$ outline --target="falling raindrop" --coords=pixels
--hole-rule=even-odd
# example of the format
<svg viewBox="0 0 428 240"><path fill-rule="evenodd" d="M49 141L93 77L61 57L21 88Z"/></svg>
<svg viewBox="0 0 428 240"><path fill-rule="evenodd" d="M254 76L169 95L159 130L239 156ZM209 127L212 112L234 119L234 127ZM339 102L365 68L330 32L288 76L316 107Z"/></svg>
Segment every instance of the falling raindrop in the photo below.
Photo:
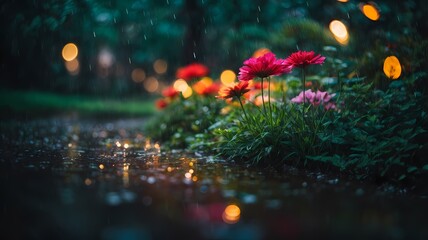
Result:
<svg viewBox="0 0 428 240"><path fill-rule="evenodd" d="M173 16L174 20L176 20L176 16L174 12Z"/></svg>
<svg viewBox="0 0 428 240"><path fill-rule="evenodd" d="M154 25L153 21L154 20L150 19L150 22L152 26Z"/></svg>
<svg viewBox="0 0 428 240"><path fill-rule="evenodd" d="M169 5L169 0L166 0L167 5Z"/></svg>
<svg viewBox="0 0 428 240"><path fill-rule="evenodd" d="M144 40L147 40L147 36L144 34L143 38L144 36Z"/></svg>
<svg viewBox="0 0 428 240"><path fill-rule="evenodd" d="M350 15L348 11L347 15L348 19L350 19Z"/></svg>
<svg viewBox="0 0 428 240"><path fill-rule="evenodd" d="M262 7L258 6L258 11L261 12L261 8Z"/></svg>
<svg viewBox="0 0 428 240"><path fill-rule="evenodd" d="M260 23L259 18L258 16L257 18L257 22Z"/></svg>
<svg viewBox="0 0 428 240"><path fill-rule="evenodd" d="M89 70L92 71L92 67L90 63L89 66Z"/></svg>
<svg viewBox="0 0 428 240"><path fill-rule="evenodd" d="M132 62L130 56L128 59L130 65Z"/></svg>
<svg viewBox="0 0 428 240"><path fill-rule="evenodd" d="M116 18L112 19L114 20L114 23L118 23L117 22Z"/></svg>
<svg viewBox="0 0 428 240"><path fill-rule="evenodd" d="M193 54L194 59L196 59L196 55L194 51Z"/></svg>
<svg viewBox="0 0 428 240"><path fill-rule="evenodd" d="M95 39L96 35L95 31L94 30L93 35Z"/></svg>
<svg viewBox="0 0 428 240"><path fill-rule="evenodd" d="M126 14L129 14L127 7L126 9Z"/></svg>

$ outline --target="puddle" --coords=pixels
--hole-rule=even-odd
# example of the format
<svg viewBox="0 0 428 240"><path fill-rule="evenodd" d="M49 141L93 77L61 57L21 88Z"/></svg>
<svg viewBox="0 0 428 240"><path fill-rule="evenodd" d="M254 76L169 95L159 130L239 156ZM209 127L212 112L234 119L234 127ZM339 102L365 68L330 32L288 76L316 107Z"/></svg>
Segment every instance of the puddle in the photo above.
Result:
<svg viewBox="0 0 428 240"><path fill-rule="evenodd" d="M220 158L182 151L164 152L159 144L148 141L141 130L145 119L131 119L106 121L58 117L54 118L28 121L1 122L1 142L0 155L2 220L3 224L2 239L166 239L310 239L315 238L346 239L426 239L428 235L425 212L428 206L426 198L395 191L382 191L376 186L351 182L317 173L305 173L296 169L290 169L282 173L271 170L262 170L224 161Z"/></svg>

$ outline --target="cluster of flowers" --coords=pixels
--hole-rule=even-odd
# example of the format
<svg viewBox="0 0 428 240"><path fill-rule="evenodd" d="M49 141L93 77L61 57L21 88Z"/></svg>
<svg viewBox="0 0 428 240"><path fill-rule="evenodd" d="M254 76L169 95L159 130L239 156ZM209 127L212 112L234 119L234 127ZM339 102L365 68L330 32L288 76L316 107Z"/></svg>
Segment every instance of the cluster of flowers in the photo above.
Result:
<svg viewBox="0 0 428 240"><path fill-rule="evenodd" d="M209 71L208 67L203 64L199 63L193 63L177 69L176 74L176 78L185 80L186 82L184 88L191 87L192 91L201 96L215 96L218 92L221 87L220 83L212 81L212 79L208 78ZM181 87L173 86L169 86L162 91L163 98L157 100L155 104L158 109L163 109L168 106L171 102L175 100L180 96L180 92L178 88L183 88ZM199 79L201 81L195 81ZM192 86L188 86L189 83Z"/></svg>
<svg viewBox="0 0 428 240"><path fill-rule="evenodd" d="M267 97L269 102L271 101L270 92L270 76L277 76L289 73L295 68L301 68L303 73L303 88L307 85L305 82L305 68L310 65L324 63L325 57L316 54L312 51L297 51L285 59L277 59L274 53L269 52L259 57L254 57L244 61L243 65L239 70L239 74L238 78L240 81L232 86L224 87L220 90L218 98L227 100L232 99L237 99L241 102L241 97L250 91L249 86L249 81L258 78L262 80L260 88L262 91L262 102L266 97L263 93L263 89L266 88L263 80L267 79L268 96ZM292 102L297 103L310 103L315 106L323 104L326 109L336 109L334 103L330 102L331 98L335 96L318 90L314 92L311 90L306 91L304 90L296 97L292 99Z"/></svg>

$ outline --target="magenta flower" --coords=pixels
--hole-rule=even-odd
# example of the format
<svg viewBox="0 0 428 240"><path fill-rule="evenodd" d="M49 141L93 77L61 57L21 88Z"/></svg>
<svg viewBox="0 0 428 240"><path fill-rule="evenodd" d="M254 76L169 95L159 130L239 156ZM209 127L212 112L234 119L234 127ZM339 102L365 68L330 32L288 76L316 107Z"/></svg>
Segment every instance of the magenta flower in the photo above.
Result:
<svg viewBox="0 0 428 240"><path fill-rule="evenodd" d="M243 62L244 66L239 69L239 74L238 79L242 81L248 81L253 79L257 77L261 78L265 78L271 76L276 76L281 75L285 73L289 73L292 66L286 64L286 62L282 59L277 59L274 53L269 52L257 58L250 58Z"/></svg>
<svg viewBox="0 0 428 240"><path fill-rule="evenodd" d="M302 91L299 95L292 99L291 100L292 102L300 104L301 103L308 102L314 106L324 105L325 109L327 110L332 109L336 109L336 105L332 102L329 101L336 95L334 94L330 94L327 92L318 91L314 92L309 89L304 92Z"/></svg>
<svg viewBox="0 0 428 240"><path fill-rule="evenodd" d="M308 51L298 51L294 53L293 53L287 58L285 60L286 64L287 64L292 67L295 67L304 68L309 65L317 64L321 64L325 62L325 57L320 55L314 55L316 54L312 51L306 52Z"/></svg>

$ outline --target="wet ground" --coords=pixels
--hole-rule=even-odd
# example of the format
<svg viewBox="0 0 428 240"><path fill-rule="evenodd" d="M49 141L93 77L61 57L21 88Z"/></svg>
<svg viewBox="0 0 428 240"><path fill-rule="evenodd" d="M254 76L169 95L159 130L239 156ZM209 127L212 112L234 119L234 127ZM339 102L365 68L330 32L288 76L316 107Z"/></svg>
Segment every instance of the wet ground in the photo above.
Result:
<svg viewBox="0 0 428 240"><path fill-rule="evenodd" d="M293 169L280 173L268 170L253 169L199 153L189 153L181 151L164 152L162 147L146 138L141 130L145 119L106 120L92 119L81 119L67 116L34 120L4 120L0 121L1 137L0 158L1 224L0 239L239 239L428 239L428 198L424 195L409 194L407 190L350 181L327 176L319 173L308 173Z"/></svg>

